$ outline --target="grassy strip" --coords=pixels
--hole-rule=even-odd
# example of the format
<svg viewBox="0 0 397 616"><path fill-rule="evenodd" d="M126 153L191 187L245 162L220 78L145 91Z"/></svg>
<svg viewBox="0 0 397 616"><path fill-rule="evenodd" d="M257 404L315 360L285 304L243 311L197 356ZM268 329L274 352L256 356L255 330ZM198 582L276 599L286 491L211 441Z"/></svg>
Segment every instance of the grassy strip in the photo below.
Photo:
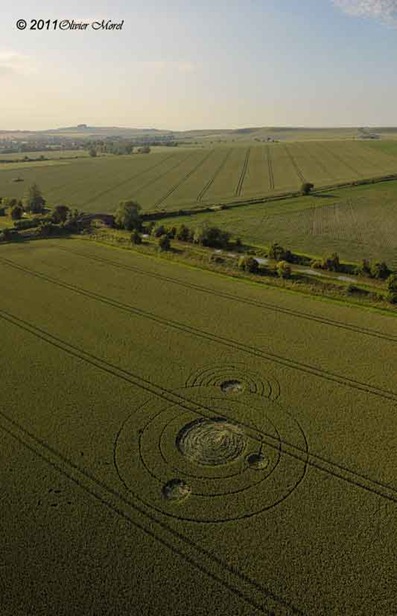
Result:
<svg viewBox="0 0 397 616"><path fill-rule="evenodd" d="M160 252L156 241L150 237L140 245L133 245L130 241L130 233L112 229L99 229L85 235L85 239L112 246L133 251L182 264L234 278L272 287L280 288L301 294L315 296L340 303L371 308L397 316L397 307L389 303L386 299L386 291L377 284L371 285L370 283L358 281L354 286L357 290L354 294L349 294L352 283L338 280L330 276L326 278L307 275L300 272L293 272L290 279L283 279L276 276L263 274L251 274L243 271L236 267L236 257L223 254L224 263L214 262L211 258L214 253L212 249L194 246L174 240L172 241L173 247L171 251Z"/></svg>

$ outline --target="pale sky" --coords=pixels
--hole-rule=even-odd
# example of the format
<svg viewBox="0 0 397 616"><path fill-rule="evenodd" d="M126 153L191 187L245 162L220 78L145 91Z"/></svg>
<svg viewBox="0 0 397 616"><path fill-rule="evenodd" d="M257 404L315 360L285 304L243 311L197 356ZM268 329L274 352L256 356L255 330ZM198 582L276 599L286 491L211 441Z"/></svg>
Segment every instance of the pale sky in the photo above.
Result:
<svg viewBox="0 0 397 616"><path fill-rule="evenodd" d="M179 130L193 128L231 128L252 126L397 126L397 0L67 0L14 0L1 9L0 38L0 129L44 129L83 123L100 126L152 127ZM90 24L86 30L29 30L30 19L73 20ZM103 20L124 21L122 31L93 31L91 23ZM20 32L15 26L18 19L27 20L28 28Z"/></svg>

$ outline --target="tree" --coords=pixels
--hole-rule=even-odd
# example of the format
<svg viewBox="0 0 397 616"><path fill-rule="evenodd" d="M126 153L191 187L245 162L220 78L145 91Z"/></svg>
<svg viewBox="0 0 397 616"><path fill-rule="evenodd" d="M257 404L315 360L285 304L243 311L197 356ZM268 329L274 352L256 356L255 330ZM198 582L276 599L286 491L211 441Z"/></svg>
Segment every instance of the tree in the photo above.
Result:
<svg viewBox="0 0 397 616"><path fill-rule="evenodd" d="M135 229L140 231L142 227L141 215L140 217L141 206L135 201L130 200L128 201L121 201L115 213L115 222L118 227L131 231Z"/></svg>
<svg viewBox="0 0 397 616"><path fill-rule="evenodd" d="M391 272L390 271L387 265L384 261L380 262L376 262L371 265L370 272L372 277L378 279L387 279Z"/></svg>
<svg viewBox="0 0 397 616"><path fill-rule="evenodd" d="M165 228L165 232L167 236L171 239L174 239L176 235L176 232L177 230L175 226L166 226Z"/></svg>
<svg viewBox="0 0 397 616"><path fill-rule="evenodd" d="M97 152L96 148L92 147L91 147L88 152L89 152L89 156L92 157L97 157Z"/></svg>
<svg viewBox="0 0 397 616"><path fill-rule="evenodd" d="M230 233L222 230L217 227L211 227L205 224L200 226L195 229L193 237L193 241L202 245L215 248L228 248L229 243L230 239Z"/></svg>
<svg viewBox="0 0 397 616"><path fill-rule="evenodd" d="M367 259L363 259L360 266L357 268L357 272L359 275L370 276L371 274L371 269L369 261Z"/></svg>
<svg viewBox="0 0 397 616"><path fill-rule="evenodd" d="M246 255L239 258L238 265L240 269L242 269L247 272L252 273L258 273L259 269L259 264L257 260L253 257L248 255Z"/></svg>
<svg viewBox="0 0 397 616"><path fill-rule="evenodd" d="M163 235L159 238L158 242L158 246L160 251L169 251L171 247L171 242L169 237L167 236L169 235Z"/></svg>
<svg viewBox="0 0 397 616"><path fill-rule="evenodd" d="M69 211L67 214L67 218L64 224L65 225L65 229L72 232L76 232L81 231L85 223L84 222L84 217L83 213L81 213L76 209L74 209Z"/></svg>
<svg viewBox="0 0 397 616"><path fill-rule="evenodd" d="M56 205L52 214L52 221L57 224L66 222L70 210L68 206L59 204L60 205Z"/></svg>
<svg viewBox="0 0 397 616"><path fill-rule="evenodd" d="M340 268L340 262L339 257L337 253L332 253L329 257L324 257L322 265L324 269L337 272Z"/></svg>
<svg viewBox="0 0 397 616"><path fill-rule="evenodd" d="M307 195L313 190L314 186L315 185L309 182L303 182L301 186L301 194L303 195Z"/></svg>
<svg viewBox="0 0 397 616"><path fill-rule="evenodd" d="M387 287L388 291L387 296L386 295L388 301L392 304L397 304L397 274L395 273L390 275L387 279Z"/></svg>
<svg viewBox="0 0 397 616"><path fill-rule="evenodd" d="M269 252L268 254L269 258L279 261L285 259L286 250L279 244L277 242L273 242L270 247Z"/></svg>
<svg viewBox="0 0 397 616"><path fill-rule="evenodd" d="M180 241L185 241L185 242L189 241L191 237L191 233L189 229L186 225L182 224L176 229L176 238Z"/></svg>
<svg viewBox="0 0 397 616"><path fill-rule="evenodd" d="M155 225L152 229L151 233L154 237L158 238L166 234L166 230L164 225Z"/></svg>
<svg viewBox="0 0 397 616"><path fill-rule="evenodd" d="M41 213L44 211L44 207L46 202L42 195L41 191L36 183L33 183L28 190L27 194L25 198L25 210L34 214Z"/></svg>
<svg viewBox="0 0 397 616"><path fill-rule="evenodd" d="M278 276L285 279L290 278L291 274L291 267L287 261L283 260L278 262L276 267Z"/></svg>
<svg viewBox="0 0 397 616"><path fill-rule="evenodd" d="M11 208L10 213L11 219L15 221L21 219L23 214L23 209L20 205L16 204Z"/></svg>

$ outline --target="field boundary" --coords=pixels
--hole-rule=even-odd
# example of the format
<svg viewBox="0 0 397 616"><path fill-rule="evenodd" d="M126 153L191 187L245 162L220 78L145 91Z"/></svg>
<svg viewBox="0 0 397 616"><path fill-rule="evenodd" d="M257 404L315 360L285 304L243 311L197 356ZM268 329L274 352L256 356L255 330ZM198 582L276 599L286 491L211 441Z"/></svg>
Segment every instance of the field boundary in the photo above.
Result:
<svg viewBox="0 0 397 616"><path fill-rule="evenodd" d="M196 214L207 213L218 211L218 208L228 209L244 207L251 205L281 201L296 198L302 196L301 190L279 193L272 195L259 197L255 197L248 199L242 199L238 201L227 201L205 202L207 206L187 209L180 208L166 212L148 211L143 212L142 217L143 220L155 220L163 218L169 218L185 216L191 216ZM323 193L331 190L347 188L353 188L366 185L393 181L397 181L397 173L383 176L363 178L329 185L322 185L315 189L315 193Z"/></svg>
<svg viewBox="0 0 397 616"><path fill-rule="evenodd" d="M380 397L397 402L397 393L389 390L367 384L354 379L301 362L237 341L214 334L174 320L163 317L87 290L81 287L64 282L28 268L18 265L11 261L1 258L1 262L28 275L35 277L73 292L143 318L153 321L163 326L170 327L179 331L235 349L287 367L343 385Z"/></svg>
<svg viewBox="0 0 397 616"><path fill-rule="evenodd" d="M58 247L62 251L80 256L87 259L109 264L117 268L135 272L145 276L167 281L180 286L219 297L232 300L243 304L250 305L267 310L300 318L343 329L364 335L375 337L390 342L397 342L397 335L383 333L378 331L349 324L307 313L293 309L280 307L280 306L258 300L250 299L213 289L200 285L180 280L179 279L142 269L137 266L129 265L94 255L88 255L73 249Z"/></svg>

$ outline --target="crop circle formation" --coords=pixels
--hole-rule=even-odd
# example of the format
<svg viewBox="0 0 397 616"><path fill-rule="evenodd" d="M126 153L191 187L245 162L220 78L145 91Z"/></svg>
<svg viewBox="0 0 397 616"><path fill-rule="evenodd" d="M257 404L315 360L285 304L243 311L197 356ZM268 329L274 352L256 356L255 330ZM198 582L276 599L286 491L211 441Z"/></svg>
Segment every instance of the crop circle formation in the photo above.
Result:
<svg viewBox="0 0 397 616"><path fill-rule="evenodd" d="M186 386L190 387L207 386L213 386L220 389L223 393L238 394L243 392L257 394L275 400L279 397L280 392L279 383L274 377L269 375L263 376L255 370L249 369L243 364L237 363L234 364L209 366L198 370L187 379Z"/></svg>
<svg viewBox="0 0 397 616"><path fill-rule="evenodd" d="M189 461L202 465L215 466L229 463L239 457L244 450L246 443L244 432L237 426L221 418L216 417L212 419L197 419L183 427L177 437L176 443L179 450Z"/></svg>
<svg viewBox="0 0 397 616"><path fill-rule="evenodd" d="M224 375L216 374L216 382L208 386L196 385L173 391L174 404L163 398L154 398L133 412L120 431L115 444L115 462L120 478L133 495L152 508L164 514L183 520L204 523L220 522L253 516L279 505L294 491L305 476L308 451L305 435L290 411L269 397L252 393L245 389L234 396L220 387L221 383L233 379L246 384L250 381L243 372L238 377L226 369Z"/></svg>

